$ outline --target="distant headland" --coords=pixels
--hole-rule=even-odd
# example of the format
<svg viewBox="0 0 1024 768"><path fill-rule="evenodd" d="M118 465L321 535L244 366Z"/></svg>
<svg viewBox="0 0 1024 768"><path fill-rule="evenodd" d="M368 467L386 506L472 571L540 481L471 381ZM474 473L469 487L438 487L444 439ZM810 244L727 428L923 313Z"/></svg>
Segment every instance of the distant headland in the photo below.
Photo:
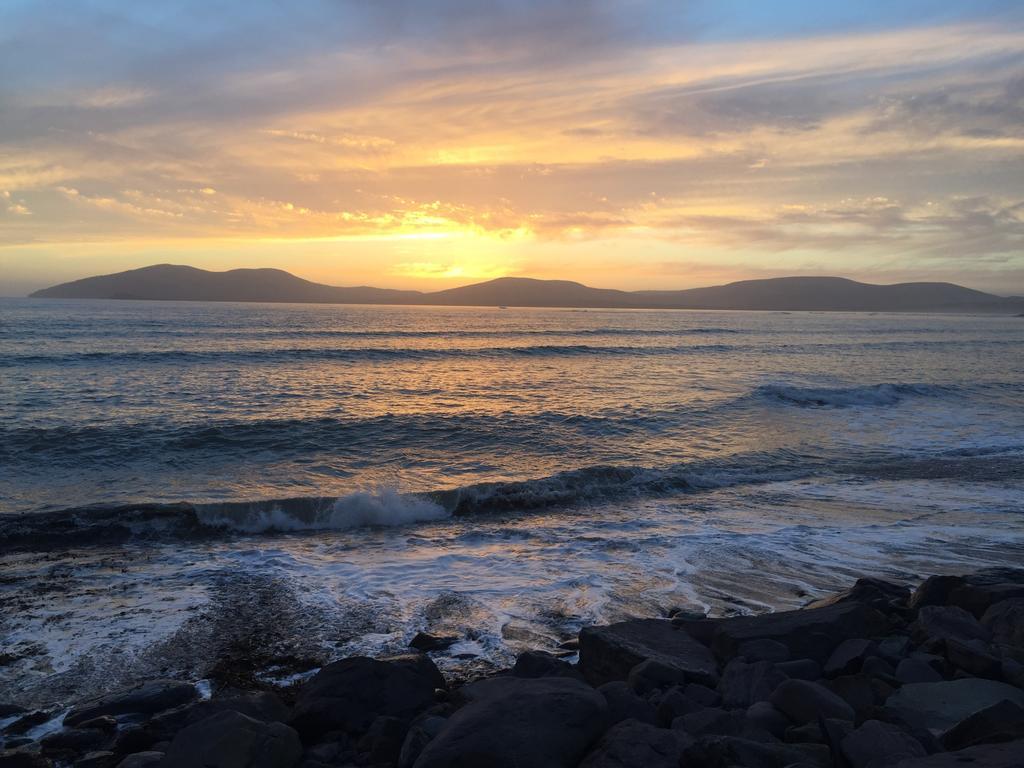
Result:
<svg viewBox="0 0 1024 768"><path fill-rule="evenodd" d="M492 306L586 308L817 311L946 312L1018 314L1024 310L1024 297L1002 297L949 283L919 282L884 285L867 284L839 277L788 277L741 281L720 286L682 290L625 291L593 288L571 281L507 277L441 291L427 292L366 287L336 287L307 281L280 269L237 269L218 273L187 266L163 264L108 275L86 278L50 287L30 294L35 298L302 303L375 304L441 306Z"/></svg>

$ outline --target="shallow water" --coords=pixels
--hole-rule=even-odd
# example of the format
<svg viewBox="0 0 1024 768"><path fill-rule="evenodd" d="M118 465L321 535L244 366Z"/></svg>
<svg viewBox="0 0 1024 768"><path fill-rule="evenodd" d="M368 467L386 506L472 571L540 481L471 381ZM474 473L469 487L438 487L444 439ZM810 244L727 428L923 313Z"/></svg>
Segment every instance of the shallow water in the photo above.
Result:
<svg viewBox="0 0 1024 768"><path fill-rule="evenodd" d="M345 653L398 651L421 628L461 638L437 660L452 675L504 665L523 647L554 648L587 623L699 606L717 615L795 606L868 572L903 580L1021 560L1024 549L1024 326L1018 318L821 314L519 310L12 300L0 304L0 538L59 521L72 531L60 548L9 550L2 557L0 637L14 660L0 667L0 698L46 704L157 673L200 678L237 647L259 648L259 674L284 677ZM195 503L200 527L183 537L168 516L134 524L132 539L114 544L99 535L110 520L79 509L86 505L178 501Z"/></svg>

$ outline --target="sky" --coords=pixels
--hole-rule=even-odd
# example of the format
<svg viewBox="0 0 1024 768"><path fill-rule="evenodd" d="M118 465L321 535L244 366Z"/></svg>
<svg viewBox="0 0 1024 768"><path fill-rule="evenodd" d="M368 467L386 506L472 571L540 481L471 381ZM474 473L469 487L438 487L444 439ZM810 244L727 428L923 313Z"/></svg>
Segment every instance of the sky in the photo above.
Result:
<svg viewBox="0 0 1024 768"><path fill-rule="evenodd" d="M602 288L686 288L743 279L798 274L840 275L873 282L946 280L1002 294L1024 294L1024 3L1011 2L735 0L299 0L1 0L0 5L0 295L16 295L75 278L166 262L216 269L274 266L322 283L435 290L505 275L573 279Z"/></svg>

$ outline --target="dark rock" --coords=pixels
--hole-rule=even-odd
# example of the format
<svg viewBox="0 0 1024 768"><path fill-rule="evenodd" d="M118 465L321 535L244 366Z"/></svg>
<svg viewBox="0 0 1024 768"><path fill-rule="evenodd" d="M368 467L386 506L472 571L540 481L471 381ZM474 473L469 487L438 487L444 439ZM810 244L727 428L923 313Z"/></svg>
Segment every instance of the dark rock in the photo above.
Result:
<svg viewBox="0 0 1024 768"><path fill-rule="evenodd" d="M558 645L558 649L561 650L574 651L574 652L579 650L579 642L578 638L573 638L562 642Z"/></svg>
<svg viewBox="0 0 1024 768"><path fill-rule="evenodd" d="M0 704L0 719L5 719L17 715L21 715L28 711L24 708L16 705L8 704Z"/></svg>
<svg viewBox="0 0 1024 768"><path fill-rule="evenodd" d="M806 609L815 609L843 603L854 602L868 605L884 613L900 612L906 609L912 593L908 587L872 577L864 577L857 580L852 588L838 594L815 601L807 605Z"/></svg>
<svg viewBox="0 0 1024 768"><path fill-rule="evenodd" d="M817 662L811 659L798 659L790 661L776 664L776 668L788 677L794 679L800 679L814 681L818 680L822 675L821 665Z"/></svg>
<svg viewBox="0 0 1024 768"><path fill-rule="evenodd" d="M852 768L868 768L868 766L893 765L903 759L921 757L927 754L923 746L914 738L894 725L876 720L869 720L843 739L841 747L843 754Z"/></svg>
<svg viewBox="0 0 1024 768"><path fill-rule="evenodd" d="M117 768L154 768L161 763L164 757L164 752L148 751L127 755L121 762L117 764Z"/></svg>
<svg viewBox="0 0 1024 768"><path fill-rule="evenodd" d="M787 680L778 686L770 698L771 704L797 724L802 724L820 717L854 720L854 710L845 700L821 685L809 681L797 680Z"/></svg>
<svg viewBox="0 0 1024 768"><path fill-rule="evenodd" d="M446 723L446 719L435 715L423 715L414 720L407 733L400 752L397 764L398 768L411 768L427 744L439 733Z"/></svg>
<svg viewBox="0 0 1024 768"><path fill-rule="evenodd" d="M643 661L654 660L683 672L689 681L710 685L717 684L717 664L709 650L693 638L679 626L670 621L652 619L623 622L606 626L585 627L580 634L580 667L586 679L595 685L626 678L631 670Z"/></svg>
<svg viewBox="0 0 1024 768"><path fill-rule="evenodd" d="M645 697L654 691L684 685L688 679L686 673L677 667L668 665L657 659L647 659L631 669L627 677L627 683L633 692L640 696Z"/></svg>
<svg viewBox="0 0 1024 768"><path fill-rule="evenodd" d="M777 738L782 738L786 730L790 725L789 719L767 701L754 702L747 710L745 719L748 726L772 735Z"/></svg>
<svg viewBox="0 0 1024 768"><path fill-rule="evenodd" d="M946 658L954 666L965 671L974 676L990 678L999 678L1001 671L1001 660L991 654L987 645L979 640L960 641L948 638L945 642Z"/></svg>
<svg viewBox="0 0 1024 768"><path fill-rule="evenodd" d="M78 727L84 729L92 729L111 732L117 729L118 724L117 719L109 715L105 715L80 723Z"/></svg>
<svg viewBox="0 0 1024 768"><path fill-rule="evenodd" d="M302 755L302 747L298 734L291 728L281 723L266 723L232 711L224 711L183 729L172 741L160 768L283 768L291 768L299 763Z"/></svg>
<svg viewBox="0 0 1024 768"><path fill-rule="evenodd" d="M744 658L749 662L766 661L776 663L790 660L790 654L787 646L774 640L768 639L757 639L742 643L738 650L738 656Z"/></svg>
<svg viewBox="0 0 1024 768"><path fill-rule="evenodd" d="M703 706L710 707L715 707L720 705L722 701L721 695L715 690L699 684L688 684L683 689L684 695L691 700Z"/></svg>
<svg viewBox="0 0 1024 768"><path fill-rule="evenodd" d="M528 651L519 655L513 668L512 674L517 677L528 678L535 678L555 676L567 676L580 677L579 673L575 666L548 653L541 651Z"/></svg>
<svg viewBox="0 0 1024 768"><path fill-rule="evenodd" d="M118 756L114 753L110 751L95 751L87 754L73 763L74 768L115 768L118 762Z"/></svg>
<svg viewBox="0 0 1024 768"><path fill-rule="evenodd" d="M648 701L639 697L631 691L626 683L622 681L614 681L600 686L597 690L605 697L608 707L609 723L613 725L624 720L631 719L650 724L656 723L657 719L655 707Z"/></svg>
<svg viewBox="0 0 1024 768"><path fill-rule="evenodd" d="M895 681L895 670L891 664L879 656L870 656L864 660L861 669L861 673L873 678L881 678L890 681Z"/></svg>
<svg viewBox="0 0 1024 768"><path fill-rule="evenodd" d="M487 679L473 686L472 700L452 716L415 761L415 768L468 768L472 766L487 766L491 768L559 768L577 765L607 725L607 705L602 695L582 682L569 678L524 679L508 677Z"/></svg>
<svg viewBox="0 0 1024 768"><path fill-rule="evenodd" d="M22 749L0 750L0 768L50 768L53 764L49 759L35 752Z"/></svg>
<svg viewBox="0 0 1024 768"><path fill-rule="evenodd" d="M909 604L912 609L920 609L927 606L941 606L949 604L950 595L954 589L962 587L966 581L963 576L938 575L929 577L913 591Z"/></svg>
<svg viewBox="0 0 1024 768"><path fill-rule="evenodd" d="M5 728L3 733L19 735L23 734L39 725L47 722L55 716L55 712L42 710L36 710L24 714Z"/></svg>
<svg viewBox="0 0 1024 768"><path fill-rule="evenodd" d="M611 728L601 739L597 745L580 764L580 768L678 768L685 748L691 741L677 731L658 728L648 724L632 720L626 720Z"/></svg>
<svg viewBox="0 0 1024 768"><path fill-rule="evenodd" d="M22 747L36 744L35 740L25 736L17 736L12 738L7 738L2 741L3 749L13 750Z"/></svg>
<svg viewBox="0 0 1024 768"><path fill-rule="evenodd" d="M954 605L971 613L977 618L981 618L990 606L1003 600L1024 597L1024 570L1007 568L992 568L967 576L938 576L927 579L917 590L911 600L911 607L918 608L930 605Z"/></svg>
<svg viewBox="0 0 1024 768"><path fill-rule="evenodd" d="M666 727L670 726L675 719L690 713L703 710L704 706L685 696L680 688L676 687L663 693L657 701L656 708L656 723Z"/></svg>
<svg viewBox="0 0 1024 768"><path fill-rule="evenodd" d="M822 682L824 686L844 700L854 711L854 720L859 723L871 717L874 713L876 703L876 693L872 679L864 675L849 675Z"/></svg>
<svg viewBox="0 0 1024 768"><path fill-rule="evenodd" d="M899 662L895 672L895 677L897 681L903 684L917 683L940 682L943 678L931 665L920 659L908 658Z"/></svg>
<svg viewBox="0 0 1024 768"><path fill-rule="evenodd" d="M1024 740L1000 744L985 744L954 752L948 752L900 761L896 768L1019 768L1023 765L1021 755L1024 755Z"/></svg>
<svg viewBox="0 0 1024 768"><path fill-rule="evenodd" d="M991 632L993 641L1001 645L1006 645L1020 649L1024 649L1024 598L1015 598L1001 601L990 606L985 612L980 623Z"/></svg>
<svg viewBox="0 0 1024 768"><path fill-rule="evenodd" d="M50 734L40 739L40 747L45 754L80 753L91 751L106 743L109 739L108 734L100 730L72 728L67 728Z"/></svg>
<svg viewBox="0 0 1024 768"><path fill-rule="evenodd" d="M870 606L856 602L841 602L826 607L718 620L714 622L717 626L711 644L712 648L720 658L733 658L744 643L759 639L770 639L785 645L794 658L810 658L820 662L824 661L838 644L849 637L863 637L875 635L882 631L887 623L883 615Z"/></svg>
<svg viewBox="0 0 1024 768"><path fill-rule="evenodd" d="M707 708L684 715L672 721L672 728L694 736L714 735L727 736L739 736L743 733L745 722L745 714L740 711L734 712L719 708Z"/></svg>
<svg viewBox="0 0 1024 768"><path fill-rule="evenodd" d="M748 768L786 768L786 766L808 764L818 766L827 765L828 755L812 749L785 744L763 743L741 738L726 736L706 736L699 738L689 747L684 750L684 756L681 765L703 768L726 768L730 766L744 766Z"/></svg>
<svg viewBox="0 0 1024 768"><path fill-rule="evenodd" d="M729 662L724 669L718 688L725 706L729 708L745 708L757 701L767 701L776 687L789 678L769 661L747 663L737 658Z"/></svg>
<svg viewBox="0 0 1024 768"><path fill-rule="evenodd" d="M431 634L424 632L418 632L409 643L409 647L424 652L445 650L460 639L456 636L440 636Z"/></svg>
<svg viewBox="0 0 1024 768"><path fill-rule="evenodd" d="M818 718L818 724L826 744L829 748L831 760L834 766L846 766L846 759L842 752L842 741L854 731L854 722L832 718Z"/></svg>
<svg viewBox="0 0 1024 768"><path fill-rule="evenodd" d="M866 639L849 639L843 641L833 652L823 666L823 672L828 677L852 674L859 671L866 658L877 653L877 646L873 641Z"/></svg>
<svg viewBox="0 0 1024 768"><path fill-rule="evenodd" d="M327 665L302 688L293 709L292 725L307 739L314 739L319 735L334 730L364 732L376 718L383 715L409 720L435 702L435 689L446 687L443 678L431 660L423 655L407 655L378 660L365 657L351 657Z"/></svg>
<svg viewBox="0 0 1024 768"><path fill-rule="evenodd" d="M394 717L382 716L375 719L364 737L359 741L359 749L368 756L367 761L372 765L385 764L394 764L398 760L408 728L406 721Z"/></svg>
<svg viewBox="0 0 1024 768"><path fill-rule="evenodd" d="M908 723L936 731L947 731L973 714L1005 699L1024 708L1024 691L1001 682L972 678L958 680L905 685L889 698L885 706L888 712Z"/></svg>
<svg viewBox="0 0 1024 768"><path fill-rule="evenodd" d="M942 742L946 749L953 751L985 743L1012 741L1024 738L1024 708L1004 699L991 706L974 713L943 734Z"/></svg>
<svg viewBox="0 0 1024 768"><path fill-rule="evenodd" d="M791 726L786 729L784 736L786 742L793 743L813 743L826 744L826 738L823 733L818 721L812 721L799 726Z"/></svg>
<svg viewBox="0 0 1024 768"><path fill-rule="evenodd" d="M76 726L86 721L105 715L116 716L130 714L139 714L150 715L179 706L197 698L198 694L193 685L171 680L153 680L131 689L120 691L97 698L73 708L64 719L65 726Z"/></svg>
<svg viewBox="0 0 1024 768"><path fill-rule="evenodd" d="M911 647L911 642L909 637L904 635L894 635L882 639L877 643L879 655L893 665L897 665L899 661L906 657L910 651Z"/></svg>
<svg viewBox="0 0 1024 768"><path fill-rule="evenodd" d="M980 640L986 643L991 640L991 633L972 615L963 609L955 606L928 606L920 610L917 621L911 627L914 636L919 643L926 643L933 647L938 641L950 639L962 641L973 640Z"/></svg>

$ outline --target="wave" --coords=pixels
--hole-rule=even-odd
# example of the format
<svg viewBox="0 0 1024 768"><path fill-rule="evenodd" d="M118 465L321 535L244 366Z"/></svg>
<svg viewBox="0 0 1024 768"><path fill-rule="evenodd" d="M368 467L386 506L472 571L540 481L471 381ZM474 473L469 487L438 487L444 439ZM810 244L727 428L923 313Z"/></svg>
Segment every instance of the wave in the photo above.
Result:
<svg viewBox="0 0 1024 768"><path fill-rule="evenodd" d="M838 408L858 406L892 406L912 397L943 397L955 393L954 389L938 385L932 385L901 383L882 383L878 384L844 387L807 387L785 384L770 384L759 386L751 393L754 398L803 407L831 407Z"/></svg>

